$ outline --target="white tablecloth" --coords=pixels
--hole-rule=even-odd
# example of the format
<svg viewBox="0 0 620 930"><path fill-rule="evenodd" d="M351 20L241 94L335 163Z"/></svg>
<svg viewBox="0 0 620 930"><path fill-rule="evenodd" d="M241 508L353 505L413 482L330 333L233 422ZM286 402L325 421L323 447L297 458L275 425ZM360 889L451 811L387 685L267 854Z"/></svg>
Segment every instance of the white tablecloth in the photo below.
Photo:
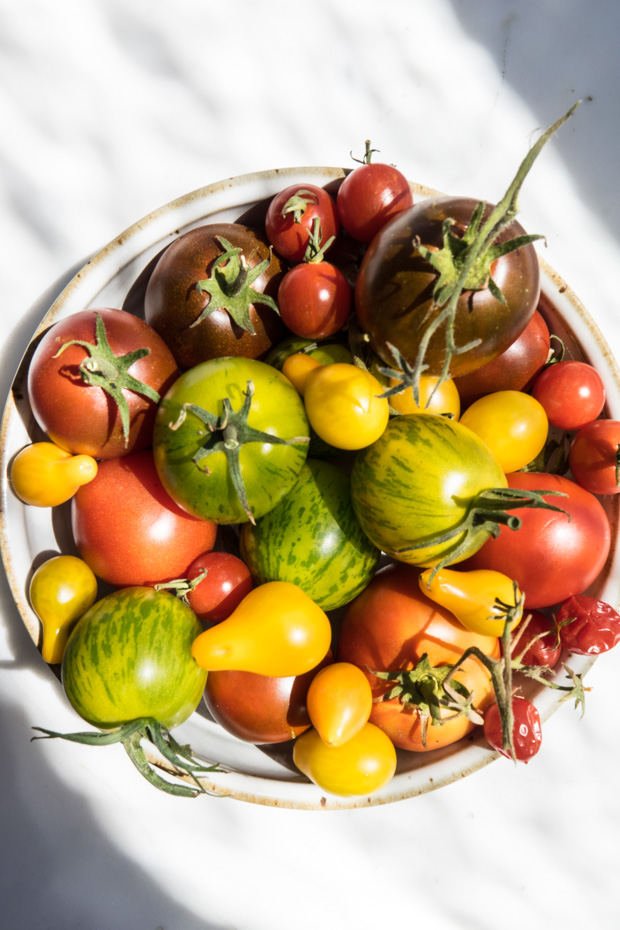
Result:
<svg viewBox="0 0 620 930"><path fill-rule="evenodd" d="M546 149L527 180L521 200L521 220L528 230L546 234L545 258L568 280L615 347L620 345L617 280L620 262L618 161L620 8L614 0L381 0L321 0L317 2L166 0L0 0L0 347L0 386L5 397L22 353L43 312L71 270L136 220L185 192L239 173L290 165L349 165L367 139L411 178L441 190L494 200L502 194L534 136L582 97L584 104ZM543 750L527 767L501 761L447 788L396 804L346 812L302 812L207 798L190 801L160 795L136 774L120 748L97 750L50 741L30 743L32 725L75 730L76 719L24 629L5 580L0 580L0 925L8 930L157 930L309 930L314 927L371 929L383 923L447 930L514 930L526 926L611 929L620 925L620 825L617 685L620 655L604 655L591 670L585 719L566 704L545 724Z"/></svg>

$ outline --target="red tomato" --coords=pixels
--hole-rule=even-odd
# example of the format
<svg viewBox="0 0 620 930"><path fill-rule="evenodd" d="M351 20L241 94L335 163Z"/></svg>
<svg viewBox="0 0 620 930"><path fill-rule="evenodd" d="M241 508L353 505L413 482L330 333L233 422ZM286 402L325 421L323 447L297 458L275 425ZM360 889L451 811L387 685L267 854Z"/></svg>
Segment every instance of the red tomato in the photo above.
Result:
<svg viewBox="0 0 620 930"><path fill-rule="evenodd" d="M599 419L587 424L579 430L573 439L569 453L569 463L572 474L577 483L594 494L607 495L620 493L620 421L607 419Z"/></svg>
<svg viewBox="0 0 620 930"><path fill-rule="evenodd" d="M553 668L559 660L562 648L555 620L539 610L525 611L522 621L517 628L512 630L512 637L511 654L514 659L520 658L521 663L526 666L532 666Z"/></svg>
<svg viewBox="0 0 620 930"><path fill-rule="evenodd" d="M148 353L129 364L127 373L162 397L178 375L177 365L169 349L159 335L141 319L125 311L113 309L84 310L56 323L43 335L33 355L28 372L28 393L35 419L53 442L69 452L87 454L95 458L111 458L148 447L152 440L153 425L158 403L136 389L122 389L117 395L126 406L129 426L126 442L119 405L99 383L99 371L109 371L112 392L119 378L119 359L140 349L147 349ZM97 316L102 319L109 350L97 340ZM62 347L76 340L82 343ZM94 368L92 375L85 363ZM89 350L82 344L87 343L93 348Z"/></svg>
<svg viewBox="0 0 620 930"><path fill-rule="evenodd" d="M594 496L571 480L560 476L533 472L519 472L507 476L509 487L530 490L545 490L561 492L565 497L545 496L548 502L563 509L566 513L540 509L517 509L511 512L522 520L521 528L514 530L502 525L498 537L489 540L461 566L466 569L485 568L502 572L515 580L525 595L525 608L540 608L550 606L585 590L596 578L604 566L610 547L610 526L604 509Z"/></svg>
<svg viewBox="0 0 620 930"><path fill-rule="evenodd" d="M516 760L527 763L539 750L542 740L542 733L540 717L537 709L529 700L515 695L512 699L513 721L513 742ZM504 749L501 719L498 704L493 702L484 715L484 734L491 747L506 757L511 758L510 750Z"/></svg>
<svg viewBox="0 0 620 930"><path fill-rule="evenodd" d="M284 742L295 738L309 728L311 724L306 705L306 697L310 684L319 670L332 662L331 651L316 668L299 676L279 678L240 671L209 671L204 694L205 705L216 722L238 739L258 744L268 744Z"/></svg>
<svg viewBox="0 0 620 930"><path fill-rule="evenodd" d="M485 654L496 658L499 654L499 640L467 631L449 611L433 602L421 592L418 580L419 571L410 565L393 563L377 573L366 588L346 609L339 634L337 655L338 661L354 663L366 673L376 699L390 690L390 684L374 675L370 671L397 671L414 668L426 654L432 666L453 665L469 646L477 646ZM442 711L442 723L429 724L425 744L423 732L423 719L418 707L393 699L373 703L370 720L385 731L395 745L403 749L423 751L451 744L471 731L475 725L465 715L448 710ZM474 693L474 705L481 710L493 699L494 694L488 671L476 657L468 658L454 678Z"/></svg>
<svg viewBox="0 0 620 930"><path fill-rule="evenodd" d="M345 276L336 266L324 261L299 263L284 276L278 291L278 305L281 318L291 332L306 339L322 339L334 334L342 328L349 316L352 303L352 290Z"/></svg>
<svg viewBox="0 0 620 930"><path fill-rule="evenodd" d="M267 209L265 220L265 228L269 241L280 256L292 262L301 262L304 257L315 218L319 217L323 242L327 242L332 236L337 236L340 225L335 202L329 193L324 189L312 184L299 184L290 186L279 192L271 201Z"/></svg>
<svg viewBox="0 0 620 930"><path fill-rule="evenodd" d="M200 554L213 548L217 530L216 524L190 516L175 504L164 489L158 477L150 449L102 462L95 479L81 488L72 500L72 519L73 535L80 555L99 578L117 587L154 584L186 577L190 565Z"/></svg>
<svg viewBox="0 0 620 930"><path fill-rule="evenodd" d="M532 388L532 394L544 407L551 425L566 430L577 430L596 419L602 411L605 401L605 388L601 377L593 366L577 360L567 360L552 364L537 376Z"/></svg>
<svg viewBox="0 0 620 930"><path fill-rule="evenodd" d="M192 581L206 570L206 575L186 597L187 603L203 622L217 623L225 619L231 614L253 586L251 574L247 566L240 558L229 552L211 551L202 554L192 563L187 573L187 580Z"/></svg>
<svg viewBox="0 0 620 930"><path fill-rule="evenodd" d="M620 640L620 616L616 610L607 603L585 595L570 597L561 605L557 613L557 622L559 626L562 643L570 652L586 655L597 655L608 651L617 645Z"/></svg>
<svg viewBox="0 0 620 930"><path fill-rule="evenodd" d="M337 205L339 217L343 226L354 239L368 243L383 226L403 209L412 206L413 202L411 187L406 177L393 166L381 163L373 163L369 160L371 151L367 142L366 147L366 161L345 177L338 191L337 198Z"/></svg>

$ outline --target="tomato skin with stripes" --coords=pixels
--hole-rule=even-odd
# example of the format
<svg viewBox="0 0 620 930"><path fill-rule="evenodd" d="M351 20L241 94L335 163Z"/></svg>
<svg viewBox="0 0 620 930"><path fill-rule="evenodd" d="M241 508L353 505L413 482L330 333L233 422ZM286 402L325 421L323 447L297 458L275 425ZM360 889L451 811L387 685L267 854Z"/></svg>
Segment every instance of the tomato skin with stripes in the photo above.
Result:
<svg viewBox="0 0 620 930"><path fill-rule="evenodd" d="M459 533L444 542L421 545L458 527L467 516L476 495L483 491L507 486L507 480L499 464L483 442L468 428L456 421L439 415L420 413L393 417L381 437L371 445L358 453L351 475L351 494L353 507L364 532L376 546L395 559L420 566L434 566L464 540L464 533ZM481 529L470 533L466 546L455 561L460 561L477 550L489 537L489 530Z"/></svg>
<svg viewBox="0 0 620 930"><path fill-rule="evenodd" d="M135 586L122 589L99 600L82 616L69 638L61 667L62 682L67 698L80 716L94 726L106 730L143 717L152 717L168 728L179 725L195 710L202 696L207 674L191 657L191 644L204 629L192 610L169 592L156 592L152 587Z"/></svg>
<svg viewBox="0 0 620 930"><path fill-rule="evenodd" d="M241 532L241 553L256 582L261 584L267 581L288 581L298 585L324 610L336 609L352 600L366 585L377 569L380 553L363 532L351 504L349 478L336 464L310 458L305 464L295 485L277 506L254 525L245 523Z"/></svg>

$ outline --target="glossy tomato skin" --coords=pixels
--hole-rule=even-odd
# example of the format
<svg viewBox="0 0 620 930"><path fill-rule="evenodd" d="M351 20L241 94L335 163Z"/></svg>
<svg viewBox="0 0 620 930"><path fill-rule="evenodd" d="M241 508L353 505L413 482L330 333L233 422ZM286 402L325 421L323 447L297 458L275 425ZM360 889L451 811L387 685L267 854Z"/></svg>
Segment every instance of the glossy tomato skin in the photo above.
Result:
<svg viewBox="0 0 620 930"><path fill-rule="evenodd" d="M540 509L516 509L512 513L521 519L522 525L517 531L502 527L497 538L488 540L462 567L468 568L486 568L502 572L515 580L524 594L526 608L542 608L554 605L574 594L580 594L595 580L604 566L610 547L610 525L603 507L594 496L571 480L562 476L532 472L520 472L507 476L510 488L559 492L567 496L545 496L548 502L563 509L566 513Z"/></svg>
<svg viewBox="0 0 620 930"><path fill-rule="evenodd" d="M290 331L300 337L313 340L324 339L337 333L345 324L349 316L352 304L352 290L342 271L327 261L307 262L296 265L283 278L278 291L278 302L281 318Z"/></svg>
<svg viewBox="0 0 620 930"><path fill-rule="evenodd" d="M513 390L522 391L527 389L548 360L551 346L551 339L549 329L542 314L537 309L521 334L501 354L491 361L469 373L455 378L455 383L464 406L487 394L502 390Z"/></svg>
<svg viewBox="0 0 620 930"><path fill-rule="evenodd" d="M525 611L522 622L517 628L511 631L511 654L514 660L519 658L522 665L554 668L561 656L562 647L554 617L537 610Z"/></svg>
<svg viewBox="0 0 620 930"><path fill-rule="evenodd" d="M362 242L369 243L384 225L399 213L413 205L413 197L410 185L406 177L395 167L387 164L370 162L357 167L346 176L338 190L337 199L338 214L342 225L353 238Z"/></svg>
<svg viewBox="0 0 620 930"><path fill-rule="evenodd" d="M596 655L604 653L615 647L620 641L620 614L610 605L593 597L585 595L577 595L569 598L562 603L557 613L557 622L560 628L560 635L562 643L570 652L585 655Z"/></svg>
<svg viewBox="0 0 620 930"><path fill-rule="evenodd" d="M542 740L542 731L540 717L538 710L529 700L515 695L512 699L513 723L513 743L516 760L526 763L539 751ZM510 750L504 749L501 717L497 703L493 703L487 710L484 717L484 734L491 747L506 757L511 758Z"/></svg>
<svg viewBox="0 0 620 930"><path fill-rule="evenodd" d="M423 201L402 212L385 226L372 241L361 264L355 291L355 311L362 330L369 335L370 347L387 365L393 362L388 344L394 345L411 365L415 363L424 326L439 313L433 305L433 289L436 282L436 273L417 251L414 240L430 248L442 247L442 225L449 217L464 231L478 202L469 198L441 197ZM464 353L453 356L449 373L453 376L465 374L492 360L507 348L522 332L536 310L540 292L540 280L538 260L534 247L530 244L496 260L492 276L506 299L505 307L486 289L464 292L458 302L454 334L456 346L463 346L479 338L480 344ZM431 339L425 355L427 374L440 375L446 357L445 327L440 327ZM498 243L526 233L516 221L501 233Z"/></svg>
<svg viewBox="0 0 620 930"><path fill-rule="evenodd" d="M187 596L187 602L202 622L215 623L220 622L229 616L253 587L252 577L249 569L243 560L229 551L209 551L198 556L190 566L186 576L190 582L206 571L206 575Z"/></svg>
<svg viewBox="0 0 620 930"><path fill-rule="evenodd" d="M251 269L269 258L269 264L252 285L254 289L275 299L279 285L285 270L278 256L271 253L263 233L242 224L221 223L204 225L181 235L161 255L148 281L144 301L145 320L162 336L182 369L188 369L208 359L228 355L259 358L284 336L286 329L274 309L258 301L249 305L249 317L254 333L245 330L234 322L227 310L217 309L197 322L210 300L209 293L200 293L196 288L197 283L208 278L216 261L225 251L217 237L223 237L240 251Z"/></svg>
<svg viewBox="0 0 620 930"><path fill-rule="evenodd" d="M620 447L620 421L608 419L598 419L582 427L573 438L569 452L569 463L572 474L577 483L592 493L602 495L611 495L620 493L619 451Z"/></svg>
<svg viewBox="0 0 620 930"><path fill-rule="evenodd" d="M269 744L285 742L294 739L309 728L311 724L306 704L306 698L309 687L317 672L333 661L331 651L317 667L301 675L286 677L270 677L251 672L235 671L212 671L208 674L204 694L205 705L216 722L238 739L257 744Z"/></svg>
<svg viewBox="0 0 620 930"><path fill-rule="evenodd" d="M393 671L413 668L426 653L432 666L455 664L467 648L474 645L479 647L484 654L496 658L499 654L498 638L479 635L466 630L449 611L433 602L420 590L418 570L412 566L392 563L376 574L367 587L346 609L341 625L337 648L337 660L353 663L366 672L376 699L389 689L389 683L376 677L370 670ZM425 751L455 742L473 729L474 724L463 715L451 716L447 712L442 724L429 725L427 739L424 745L420 715L417 710L408 709L395 698L373 704L370 721L382 728L398 748L419 751ZM475 692L475 706L483 709L493 698L493 691L488 672L476 658L469 658L455 677Z"/></svg>
<svg viewBox="0 0 620 930"><path fill-rule="evenodd" d="M550 365L538 375L532 387L532 394L544 407L551 425L564 430L577 430L594 421L602 411L605 403L606 393L601 376L591 364L576 360L565 360Z"/></svg>
<svg viewBox="0 0 620 930"><path fill-rule="evenodd" d="M322 245L338 234L340 227L335 201L325 189L312 184L297 184L289 186L276 194L269 204L265 219L265 229L269 241L280 257L293 263L297 263L303 261L314 222L317 217L320 221ZM284 212L287 204L297 194L306 201L297 218L293 212Z"/></svg>
<svg viewBox="0 0 620 930"><path fill-rule="evenodd" d="M72 501L72 523L73 535L80 555L99 578L114 586L149 585L185 577L190 565L200 554L213 548L216 536L216 527L214 523L192 517L182 510L167 494L157 474L151 450L101 462L96 479L81 488Z"/></svg>
<svg viewBox="0 0 620 930"><path fill-rule="evenodd" d="M128 404L130 425L127 444L124 437L120 413L116 404L100 386L84 384L78 366L90 353L79 345L69 346L55 357L64 344L73 340L96 344L96 315L103 319L109 344L115 356L121 356L141 348L150 348L150 353L135 361L129 368L129 374L152 388L162 397L179 374L175 359L161 337L141 319L125 311L109 308L80 311L59 321L44 333L35 350L28 371L28 394L34 416L41 428L55 444L72 453L89 455L97 459L112 458L143 449L150 445L157 404L143 395L129 390L122 391Z"/></svg>

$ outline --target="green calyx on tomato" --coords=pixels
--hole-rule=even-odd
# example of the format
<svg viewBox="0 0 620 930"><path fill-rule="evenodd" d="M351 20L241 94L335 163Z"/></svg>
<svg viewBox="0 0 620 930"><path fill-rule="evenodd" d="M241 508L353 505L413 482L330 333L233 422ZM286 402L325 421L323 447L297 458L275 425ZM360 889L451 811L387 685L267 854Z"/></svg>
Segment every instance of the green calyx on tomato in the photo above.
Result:
<svg viewBox="0 0 620 930"><path fill-rule="evenodd" d="M144 347L120 356L115 355L109 343L104 322L101 316L96 314L96 340L94 344L81 340L70 340L63 344L54 357L60 356L69 346L77 345L85 349L89 355L79 364L79 372L84 384L102 388L117 405L120 413L124 440L127 446L129 439L130 417L128 404L122 390L128 390L142 395L158 404L161 395L153 388L130 375L128 370L135 362L151 353L151 348Z"/></svg>
<svg viewBox="0 0 620 930"><path fill-rule="evenodd" d="M258 291L251 285L266 271L272 258L265 259L254 267L250 268L241 248L233 246L231 242L221 235L215 238L225 251L214 261L210 278L198 281L195 286L199 294L208 293L211 298L191 327L195 327L216 310L224 310L228 312L235 323L245 331L255 335L255 330L250 318L249 309L250 305L261 303L266 305L275 312L279 313L277 305L273 298L267 294Z"/></svg>
<svg viewBox="0 0 620 930"><path fill-rule="evenodd" d="M319 263L323 261L325 253L335 241L335 236L331 236L325 243L321 244L322 233L320 217L316 216L313 220L306 250L303 259L305 263Z"/></svg>
<svg viewBox="0 0 620 930"><path fill-rule="evenodd" d="M281 213L282 217L292 216L294 223L301 223L302 218L310 204L318 204L318 198L316 192L304 188L296 191L286 202L283 206Z"/></svg>

